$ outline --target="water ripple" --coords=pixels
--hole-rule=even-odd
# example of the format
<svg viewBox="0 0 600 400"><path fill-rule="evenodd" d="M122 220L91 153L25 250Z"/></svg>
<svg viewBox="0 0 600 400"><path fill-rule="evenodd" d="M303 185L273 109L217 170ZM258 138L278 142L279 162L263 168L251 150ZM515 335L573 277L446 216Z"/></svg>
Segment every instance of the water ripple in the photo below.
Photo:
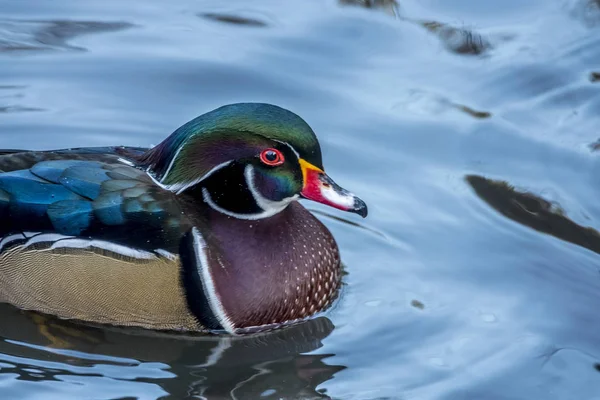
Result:
<svg viewBox="0 0 600 400"><path fill-rule="evenodd" d="M73 21L71 20L37 21L0 20L0 52L8 52L12 53L21 52L54 51L64 50L73 51L87 51L85 47L74 46L68 42L72 39L84 35L119 31L131 28L132 24L124 22Z"/></svg>

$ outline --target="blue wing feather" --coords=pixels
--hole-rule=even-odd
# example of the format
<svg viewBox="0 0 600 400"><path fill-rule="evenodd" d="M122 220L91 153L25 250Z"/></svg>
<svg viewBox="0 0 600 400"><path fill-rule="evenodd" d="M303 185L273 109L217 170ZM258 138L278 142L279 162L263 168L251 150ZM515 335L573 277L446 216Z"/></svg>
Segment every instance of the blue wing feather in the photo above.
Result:
<svg viewBox="0 0 600 400"><path fill-rule="evenodd" d="M139 213L141 213L145 211L144 209L144 205L142 203L139 199L125 199L124 203L123 204L123 211L128 214Z"/></svg>
<svg viewBox="0 0 600 400"><path fill-rule="evenodd" d="M123 198L120 192L108 192L98 196L93 203L94 214L104 225L121 225L125 223L125 216L122 209Z"/></svg>
<svg viewBox="0 0 600 400"><path fill-rule="evenodd" d="M16 184L18 185L19 180L27 180L37 182L45 183L49 183L48 181L35 175L29 170L25 169L26 170L19 170L2 173L0 176L0 180L4 182L7 185Z"/></svg>
<svg viewBox="0 0 600 400"><path fill-rule="evenodd" d="M33 165L30 169L31 173L41 178L54 183L59 183L59 180L65 171L73 167L101 168L102 164L94 161L70 160L54 160L52 161L43 161Z"/></svg>
<svg viewBox="0 0 600 400"><path fill-rule="evenodd" d="M57 201L66 200L79 200L83 198L65 187L53 184L34 175L28 170L19 170L0 174L0 188L9 195L9 208L11 213L21 217L40 217L44 216L49 205Z"/></svg>
<svg viewBox="0 0 600 400"><path fill-rule="evenodd" d="M143 170L121 163L118 155L108 149L85 149L48 152L0 152L0 236L26 230L38 232L55 232L70 236L85 236L127 244L136 248L169 249L176 252L180 233L189 228L190 222L182 212L173 194L160 188Z"/></svg>
<svg viewBox="0 0 600 400"><path fill-rule="evenodd" d="M57 232L66 235L79 235L90 226L92 215L92 202L85 200L63 200L49 205L47 212L48 216Z"/></svg>
<svg viewBox="0 0 600 400"><path fill-rule="evenodd" d="M109 180L102 183L102 188L103 192L122 191L131 188L135 187L141 183L136 180L120 180L112 179L114 180Z"/></svg>
<svg viewBox="0 0 600 400"><path fill-rule="evenodd" d="M10 201L10 194L4 190L0 188L0 218L6 211L4 210L8 209L8 208Z"/></svg>
<svg viewBox="0 0 600 400"><path fill-rule="evenodd" d="M109 173L108 171L108 175L113 179L125 180L130 179L138 180L144 182L151 183L151 181L148 177L146 173L138 169L133 168L124 166L119 166L112 168Z"/></svg>
<svg viewBox="0 0 600 400"><path fill-rule="evenodd" d="M79 166L70 167L64 170L59 179L60 184L61 184L75 193L92 200L96 199L99 196L101 189L100 183L112 179L107 176L107 171L101 168L101 164L97 167Z"/></svg>

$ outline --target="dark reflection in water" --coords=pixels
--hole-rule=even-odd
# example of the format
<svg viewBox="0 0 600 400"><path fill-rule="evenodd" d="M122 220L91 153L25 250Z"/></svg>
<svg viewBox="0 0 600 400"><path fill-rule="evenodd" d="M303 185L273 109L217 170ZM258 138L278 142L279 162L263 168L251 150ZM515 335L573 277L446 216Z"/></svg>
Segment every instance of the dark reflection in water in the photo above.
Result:
<svg viewBox="0 0 600 400"><path fill-rule="evenodd" d="M466 28L458 28L442 23L434 21L428 21L419 23L431 32L436 34L447 49L454 53L464 55L480 55L492 49L491 43L481 35Z"/></svg>
<svg viewBox="0 0 600 400"><path fill-rule="evenodd" d="M211 20L237 25L241 25L253 27L264 27L268 26L267 23L257 19L248 17L244 17L239 15L216 13L201 13L197 16Z"/></svg>
<svg viewBox="0 0 600 400"><path fill-rule="evenodd" d="M556 237L560 239L586 248L600 254L600 233L593 228L585 227L577 224L564 215L564 211L557 205L531 193L519 191L505 181L492 180L481 176L470 175L465 178L479 197L504 216L512 220L536 230Z"/></svg>
<svg viewBox="0 0 600 400"><path fill-rule="evenodd" d="M577 0L572 7L571 11L571 15L578 19L582 21L589 27L597 27L600 23L600 1L596 0Z"/></svg>
<svg viewBox="0 0 600 400"><path fill-rule="evenodd" d="M465 105L453 104L456 108L475 118L479 119L483 119L491 117L492 115L490 112L486 111L481 111L475 110Z"/></svg>
<svg viewBox="0 0 600 400"><path fill-rule="evenodd" d="M0 20L0 52L19 52L60 50L83 51L87 49L71 45L67 42L71 39L82 35L118 31L133 27L133 25L123 22L72 21L68 20L46 21L34 21Z"/></svg>
<svg viewBox="0 0 600 400"><path fill-rule="evenodd" d="M425 21L413 19L408 15L401 13L399 4L394 0L339 0L340 5L345 5L360 6L368 9L383 10L385 13L398 18L402 21L413 23L420 25L436 35L440 40L446 49L453 53L461 55L480 55L485 53L493 48L491 42L482 35L467 28L458 28L442 22L434 21Z"/></svg>
<svg viewBox="0 0 600 400"><path fill-rule="evenodd" d="M340 5L357 6L372 9L381 10L390 15L394 16L398 16L399 6L396 0L338 0Z"/></svg>
<svg viewBox="0 0 600 400"><path fill-rule="evenodd" d="M44 111L44 109L35 107L29 107L14 103L17 101L21 101L25 96L24 92L27 87L23 85L2 85L0 88L0 113L32 112L33 111Z"/></svg>
<svg viewBox="0 0 600 400"><path fill-rule="evenodd" d="M449 98L430 92L418 90L411 90L407 92L406 100L399 102L395 105L395 108L413 108L417 109L421 108L425 108L429 114L442 114L448 111L459 111L470 117L480 120L492 117L492 112L477 110L469 106L455 102ZM422 113L422 110L418 112Z"/></svg>
<svg viewBox="0 0 600 400"><path fill-rule="evenodd" d="M11 105L9 106L0 106L0 113L6 113L25 112L40 111L44 111L44 109L31 107L27 107L15 105Z"/></svg>
<svg viewBox="0 0 600 400"><path fill-rule="evenodd" d="M292 327L263 334L236 337L226 336L193 336L116 328L94 327L71 323L35 313L22 312L7 305L0 305L0 312L3 317L0 332L0 378L35 382L62 381L65 375L81 377L108 377L158 385L173 398L184 399L201 396L207 399L245 398L328 398L325 394L317 390L318 385L330 379L345 367L327 364L326 360L331 354L310 355L304 354L322 347L322 342L334 329L329 319L320 317ZM122 371L113 377L114 371Z"/></svg>
<svg viewBox="0 0 600 400"><path fill-rule="evenodd" d="M600 150L600 139L599 139L594 142L588 145L590 146L588 146L591 150L592 151L596 151Z"/></svg>

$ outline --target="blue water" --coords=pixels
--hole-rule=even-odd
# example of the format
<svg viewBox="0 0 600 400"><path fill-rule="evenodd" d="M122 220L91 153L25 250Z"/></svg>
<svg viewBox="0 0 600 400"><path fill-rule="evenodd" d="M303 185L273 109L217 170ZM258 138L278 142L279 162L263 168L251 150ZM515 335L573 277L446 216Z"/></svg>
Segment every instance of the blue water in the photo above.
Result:
<svg viewBox="0 0 600 400"><path fill-rule="evenodd" d="M84 146L156 144L185 121L228 102L265 101L288 108L304 117L320 137L326 170L338 183L361 196L370 206L367 220L307 203L336 235L347 272L343 292L335 307L314 321L278 332L246 338L204 338L75 325L0 306L0 399L385 399L600 400L600 239L600 153L600 3L592 0L473 1L461 0L358 1L346 0L242 1L0 0L0 148L46 149Z"/></svg>

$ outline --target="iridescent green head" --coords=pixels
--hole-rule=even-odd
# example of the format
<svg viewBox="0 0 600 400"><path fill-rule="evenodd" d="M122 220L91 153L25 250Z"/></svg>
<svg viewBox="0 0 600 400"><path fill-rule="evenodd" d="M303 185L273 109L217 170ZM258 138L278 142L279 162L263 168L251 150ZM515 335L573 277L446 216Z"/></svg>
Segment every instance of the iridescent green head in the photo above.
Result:
<svg viewBox="0 0 600 400"><path fill-rule="evenodd" d="M336 185L323 171L321 151L316 135L307 123L297 115L277 106L260 103L238 103L224 106L193 119L178 129L160 144L147 152L140 161L146 166L150 175L164 188L179 194L200 194L203 200L216 210L238 218L255 219L270 216L282 210L292 201L296 200L300 195L342 209L366 215L366 207L361 200Z"/></svg>

